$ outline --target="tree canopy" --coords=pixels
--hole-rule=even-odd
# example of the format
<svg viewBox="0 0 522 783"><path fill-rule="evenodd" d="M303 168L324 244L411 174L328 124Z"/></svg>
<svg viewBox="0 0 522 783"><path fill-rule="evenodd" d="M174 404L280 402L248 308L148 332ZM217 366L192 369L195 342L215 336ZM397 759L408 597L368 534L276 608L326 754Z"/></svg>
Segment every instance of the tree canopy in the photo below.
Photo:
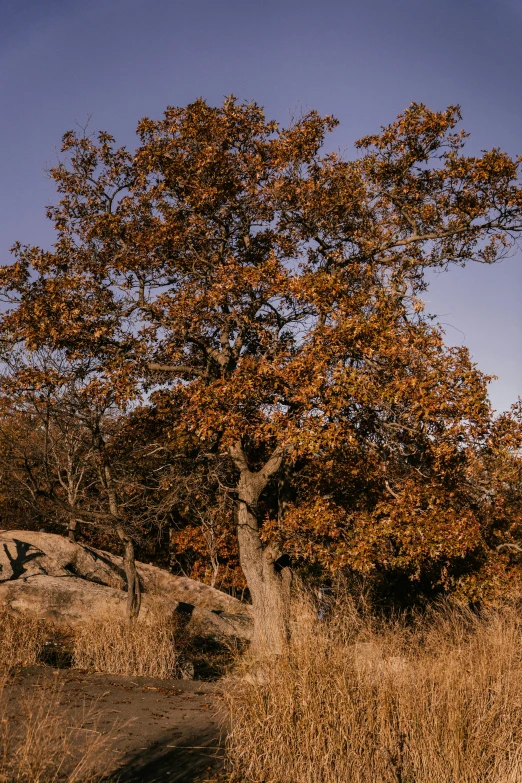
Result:
<svg viewBox="0 0 522 783"><path fill-rule="evenodd" d="M457 106L438 113L413 103L394 123L359 141L354 160L321 152L325 137L338 123L313 111L281 129L255 103L238 103L232 96L216 109L201 99L183 108L169 107L160 121L144 119L138 125L139 146L134 152L117 147L111 135L64 135L64 161L51 171L61 199L47 211L57 233L52 250L16 245L14 262L0 270L0 290L9 307L1 318L6 344L19 343L27 352L45 348L64 352L69 362L95 361L96 371L86 385L92 398L109 395L123 409L131 403L168 410L164 442L191 442L199 458L212 461L232 500L240 560L252 597L257 630L276 649L284 637L290 555L330 570L346 567L365 572L398 572L448 587L469 579L462 567L491 570L490 552L503 536L516 536L520 518L518 495L520 420L515 414L494 420L487 396L487 379L473 364L465 348L447 349L441 329L422 311L426 270L471 262L494 263L510 251L522 230L522 191L519 180L520 161L496 149L474 157L465 154L466 133L454 130L461 117ZM493 570L509 560L498 555Z"/></svg>

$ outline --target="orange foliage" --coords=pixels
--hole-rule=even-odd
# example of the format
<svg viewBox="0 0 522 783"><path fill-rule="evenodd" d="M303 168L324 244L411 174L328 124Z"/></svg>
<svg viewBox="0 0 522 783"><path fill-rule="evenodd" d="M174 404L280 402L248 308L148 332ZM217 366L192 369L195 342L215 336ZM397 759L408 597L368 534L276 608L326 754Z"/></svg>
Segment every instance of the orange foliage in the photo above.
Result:
<svg viewBox="0 0 522 783"><path fill-rule="evenodd" d="M423 312L424 271L474 261L493 263L509 250L522 228L522 196L518 161L497 150L470 157L464 151L466 134L454 130L460 116L457 106L438 113L413 103L395 123L358 142L359 156L352 160L321 154L323 139L337 122L311 111L284 130L266 119L259 106L229 98L217 109L200 100L183 108L169 107L160 121L145 119L138 124L140 144L135 153L115 147L112 137L102 132L95 138L66 133L63 149L67 159L52 171L61 199L49 212L58 236L52 251L16 245L14 262L0 271L1 292L11 307L2 317L3 332L31 349L45 344L65 350L70 358L96 357L100 379L123 405L166 387L171 420L163 439L193 438L199 451L223 459L231 481L270 463L270 478L257 508L251 508L253 529L265 546L279 541L297 558L307 558L329 569L348 567L365 572L400 572L434 586L468 589L477 573L502 571L511 579L510 554L497 552L495 546L520 531L520 499L515 488L519 471L520 426L516 416L494 422L486 393L487 380L472 363L465 349L446 349L442 333ZM200 547L204 528L184 527L182 547ZM218 529L232 536L232 517ZM238 497L234 483L228 496Z"/></svg>

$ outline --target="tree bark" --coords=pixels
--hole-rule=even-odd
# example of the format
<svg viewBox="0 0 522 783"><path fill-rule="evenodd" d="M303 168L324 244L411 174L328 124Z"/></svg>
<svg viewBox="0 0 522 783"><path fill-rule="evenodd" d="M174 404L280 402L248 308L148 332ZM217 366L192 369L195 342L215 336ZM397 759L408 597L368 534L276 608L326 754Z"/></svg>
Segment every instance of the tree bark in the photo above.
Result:
<svg viewBox="0 0 522 783"><path fill-rule="evenodd" d="M68 526L68 538L72 543L76 543L76 539L77 519L71 516Z"/></svg>
<svg viewBox="0 0 522 783"><path fill-rule="evenodd" d="M141 587L136 565L134 544L131 538L127 534L121 524L116 522L116 531L120 540L123 544L123 563L126 577L127 587L127 600L126 607L128 620L130 621L138 617L141 606ZM104 465L105 480L111 515L117 520L119 517L119 511L116 493L109 465Z"/></svg>
<svg viewBox="0 0 522 783"><path fill-rule="evenodd" d="M124 532L122 528L118 528L118 534L123 543L124 552L123 557L123 562L127 584L127 598L126 607L128 619L132 620L138 617L141 606L141 587L135 561L135 551L133 542Z"/></svg>
<svg viewBox="0 0 522 783"><path fill-rule="evenodd" d="M78 524L78 520L74 514L69 514L68 533L68 538L72 543L76 543L76 533ZM71 479L70 471L69 473L68 488L67 493L69 506L73 509L76 505L76 495L75 488Z"/></svg>
<svg viewBox="0 0 522 783"><path fill-rule="evenodd" d="M280 468L284 455L283 450L276 450L260 471L251 471L248 467L245 455L240 444L235 444L229 451L240 473L238 485L237 516L237 529L240 563L251 594L254 626L252 644L252 648L258 655L281 654L287 645L289 636L290 584L290 569L286 567L282 568L278 562L282 553L276 545L270 544L264 547L261 541L257 511L257 504L270 479Z"/></svg>

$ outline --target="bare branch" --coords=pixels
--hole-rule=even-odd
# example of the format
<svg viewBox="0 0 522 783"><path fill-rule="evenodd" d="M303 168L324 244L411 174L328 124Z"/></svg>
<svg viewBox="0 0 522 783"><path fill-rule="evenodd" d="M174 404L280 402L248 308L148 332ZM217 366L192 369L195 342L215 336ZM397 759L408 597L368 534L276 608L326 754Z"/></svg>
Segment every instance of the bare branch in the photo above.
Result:
<svg viewBox="0 0 522 783"><path fill-rule="evenodd" d="M203 377L206 374L202 370L185 365L169 365L152 362L148 363L148 367L151 371L158 372L185 374L192 374L199 377Z"/></svg>
<svg viewBox="0 0 522 783"><path fill-rule="evenodd" d="M501 551L503 549L508 549L517 552L522 553L522 547L520 544L514 543L505 543L498 545L496 548L497 551Z"/></svg>
<svg viewBox="0 0 522 783"><path fill-rule="evenodd" d="M388 481L386 479L385 484L385 486L388 491L395 499L399 500L401 498L400 497L391 487Z"/></svg>

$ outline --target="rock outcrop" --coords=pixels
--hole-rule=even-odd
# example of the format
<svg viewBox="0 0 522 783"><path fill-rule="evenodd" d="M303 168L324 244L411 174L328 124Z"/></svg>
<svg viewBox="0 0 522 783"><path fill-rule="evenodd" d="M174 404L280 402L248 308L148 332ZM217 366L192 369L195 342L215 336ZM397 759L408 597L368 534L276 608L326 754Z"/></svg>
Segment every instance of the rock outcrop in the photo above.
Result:
<svg viewBox="0 0 522 783"><path fill-rule="evenodd" d="M91 619L106 617L123 618L125 614L126 593L122 558L100 550L74 543L59 535L26 531L0 531L0 604L16 614L25 614L71 625L87 622ZM143 590L142 608L139 619L146 621L153 615L170 616L180 612L187 618L189 632L205 635L248 639L251 635L251 614L249 606L218 590L188 578L175 576L160 568L137 562L137 567Z"/></svg>

